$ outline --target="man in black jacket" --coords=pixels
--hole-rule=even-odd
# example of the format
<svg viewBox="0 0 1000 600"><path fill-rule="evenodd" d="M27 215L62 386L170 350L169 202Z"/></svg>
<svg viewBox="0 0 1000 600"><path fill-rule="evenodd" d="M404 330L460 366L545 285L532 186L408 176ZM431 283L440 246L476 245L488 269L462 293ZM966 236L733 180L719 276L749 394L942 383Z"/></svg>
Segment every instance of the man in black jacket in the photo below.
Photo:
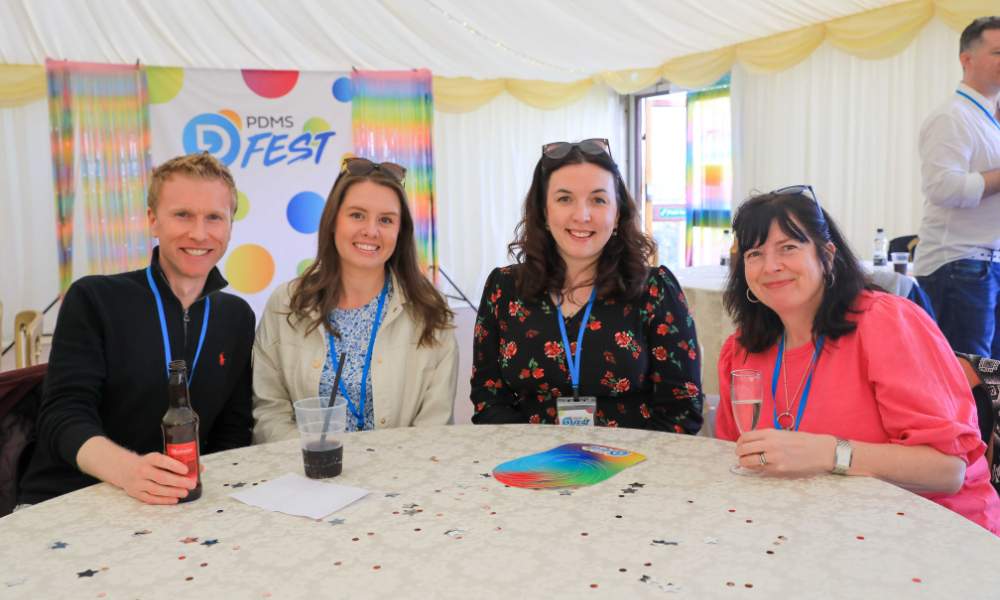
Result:
<svg viewBox="0 0 1000 600"><path fill-rule="evenodd" d="M215 266L228 247L236 202L236 186L227 168L205 153L174 158L154 170L148 198L148 218L152 233L159 240L147 269L109 276L87 276L74 283L66 293L57 320L38 423L38 444L19 487L19 503L36 503L105 480L141 501L153 504L174 504L196 485L184 464L161 453L163 446L160 421L167 408L167 363L183 358L189 366L191 404L200 417L200 445L202 454L247 445L251 442L251 352L256 318L245 300L219 291L228 285Z"/></svg>

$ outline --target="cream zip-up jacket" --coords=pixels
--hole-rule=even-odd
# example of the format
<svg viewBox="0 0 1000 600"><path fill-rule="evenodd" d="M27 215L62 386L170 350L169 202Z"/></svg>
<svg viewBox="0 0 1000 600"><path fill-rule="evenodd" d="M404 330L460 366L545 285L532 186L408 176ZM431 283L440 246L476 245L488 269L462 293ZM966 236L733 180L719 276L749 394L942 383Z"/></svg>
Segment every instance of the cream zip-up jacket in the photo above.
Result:
<svg viewBox="0 0 1000 600"><path fill-rule="evenodd" d="M406 426L443 425L452 423L458 364L458 350L454 330L438 331L436 344L426 347L417 346L422 329L406 309L406 299L397 279L393 273L393 291L384 319L379 328L373 352L371 371L375 428L380 429ZM278 287L269 299L257 331L253 351L253 416L255 420L253 439L255 444L298 438L292 404L296 400L318 395L320 378L328 351L327 332L321 325L305 336L306 324L288 325L290 289L295 280Z"/></svg>

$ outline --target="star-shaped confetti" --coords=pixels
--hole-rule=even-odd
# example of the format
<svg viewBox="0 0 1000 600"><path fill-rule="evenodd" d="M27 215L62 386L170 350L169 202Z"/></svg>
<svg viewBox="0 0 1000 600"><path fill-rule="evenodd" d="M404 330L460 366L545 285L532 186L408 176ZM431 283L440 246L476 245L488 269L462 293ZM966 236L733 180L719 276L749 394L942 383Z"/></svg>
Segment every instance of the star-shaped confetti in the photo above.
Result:
<svg viewBox="0 0 1000 600"><path fill-rule="evenodd" d="M390 493L385 493L384 497L389 498L394 498L399 496L401 494L398 492L388 492Z"/></svg>
<svg viewBox="0 0 1000 600"><path fill-rule="evenodd" d="M189 544L197 542L198 542L199 538L197 537L186 537L178 541L182 542L180 543Z"/></svg>
<svg viewBox="0 0 1000 600"><path fill-rule="evenodd" d="M151 532L150 530L145 529L143 530L135 531L132 536L141 536L150 534Z"/></svg>
<svg viewBox="0 0 1000 600"><path fill-rule="evenodd" d="M454 538L461 539L466 532L465 530L459 529L449 529L444 534Z"/></svg>
<svg viewBox="0 0 1000 600"><path fill-rule="evenodd" d="M407 509L403 511L402 512L402 513L408 516L413 516L421 512L419 509Z"/></svg>
<svg viewBox="0 0 1000 600"><path fill-rule="evenodd" d="M404 504L403 507L405 509L411 509L416 508L420 505L416 503L411 503L407 504Z"/></svg>
<svg viewBox="0 0 1000 600"><path fill-rule="evenodd" d="M491 474L489 473L480 473L481 477L487 478L491 478Z"/></svg>
<svg viewBox="0 0 1000 600"><path fill-rule="evenodd" d="M620 491L624 494L632 494L636 493L636 489L634 488L625 488Z"/></svg>
<svg viewBox="0 0 1000 600"><path fill-rule="evenodd" d="M572 490L567 490L569 489L565 490L561 490L559 491L559 495L565 496L569 496L573 494Z"/></svg>
<svg viewBox="0 0 1000 600"><path fill-rule="evenodd" d="M373 448L366 448L366 451L369 452L375 452L375 449Z"/></svg>
<svg viewBox="0 0 1000 600"><path fill-rule="evenodd" d="M332 525L340 525L345 523L345 519L341 518L335 518L328 521Z"/></svg>
<svg viewBox="0 0 1000 600"><path fill-rule="evenodd" d="M644 483L634 482L629 484L629 487L636 488L642 488L646 485Z"/></svg>
<svg viewBox="0 0 1000 600"><path fill-rule="evenodd" d="M206 546L210 546L214 545L218 543L218 539L206 539L205 541L201 542L201 545Z"/></svg>
<svg viewBox="0 0 1000 600"><path fill-rule="evenodd" d="M650 545L667 545L678 546L679 542L675 541L661 540L653 539Z"/></svg>
<svg viewBox="0 0 1000 600"><path fill-rule="evenodd" d="M81 572L77 572L78 578L88 577L92 577L99 572L95 570L91 569L87 569L87 570Z"/></svg>
<svg viewBox="0 0 1000 600"><path fill-rule="evenodd" d="M709 544L718 544L719 541L718 538L709 536L704 538L704 543Z"/></svg>
<svg viewBox="0 0 1000 600"><path fill-rule="evenodd" d="M235 489L236 488L240 488L245 486L246 484L246 482L239 482L237 483L231 484L231 487Z"/></svg>
<svg viewBox="0 0 1000 600"><path fill-rule="evenodd" d="M50 549L54 550L67 548L68 544L66 543L61 541L57 541L50 545Z"/></svg>

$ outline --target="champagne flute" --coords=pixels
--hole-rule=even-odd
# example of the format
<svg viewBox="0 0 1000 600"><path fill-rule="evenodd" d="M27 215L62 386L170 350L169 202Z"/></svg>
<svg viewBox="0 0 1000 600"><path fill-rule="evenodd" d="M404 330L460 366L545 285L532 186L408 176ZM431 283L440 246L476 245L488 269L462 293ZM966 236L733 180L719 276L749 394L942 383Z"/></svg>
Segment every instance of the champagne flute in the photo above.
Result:
<svg viewBox="0 0 1000 600"><path fill-rule="evenodd" d="M752 369L738 369L731 372L731 405L736 425L741 434L755 429L759 420L762 406L763 390L762 378L760 371ZM734 473L742 475L753 474L754 472L735 464L730 470Z"/></svg>

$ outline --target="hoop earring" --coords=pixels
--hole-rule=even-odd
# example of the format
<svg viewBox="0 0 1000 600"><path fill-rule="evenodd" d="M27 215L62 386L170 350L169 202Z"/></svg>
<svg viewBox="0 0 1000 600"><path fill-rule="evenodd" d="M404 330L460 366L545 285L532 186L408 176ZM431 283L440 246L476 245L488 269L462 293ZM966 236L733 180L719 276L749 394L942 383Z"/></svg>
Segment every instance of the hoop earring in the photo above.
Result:
<svg viewBox="0 0 1000 600"><path fill-rule="evenodd" d="M829 280L827 284L827 288L831 288L834 286L835 282L835 274L832 270L828 272L829 278Z"/></svg>
<svg viewBox="0 0 1000 600"><path fill-rule="evenodd" d="M618 230L616 226L613 230L611 235L613 236L617 236Z"/></svg>
<svg viewBox="0 0 1000 600"><path fill-rule="evenodd" d="M748 301L755 304L760 302L759 299L755 299L757 298L751 296L751 291L749 287L746 290L746 296Z"/></svg>

